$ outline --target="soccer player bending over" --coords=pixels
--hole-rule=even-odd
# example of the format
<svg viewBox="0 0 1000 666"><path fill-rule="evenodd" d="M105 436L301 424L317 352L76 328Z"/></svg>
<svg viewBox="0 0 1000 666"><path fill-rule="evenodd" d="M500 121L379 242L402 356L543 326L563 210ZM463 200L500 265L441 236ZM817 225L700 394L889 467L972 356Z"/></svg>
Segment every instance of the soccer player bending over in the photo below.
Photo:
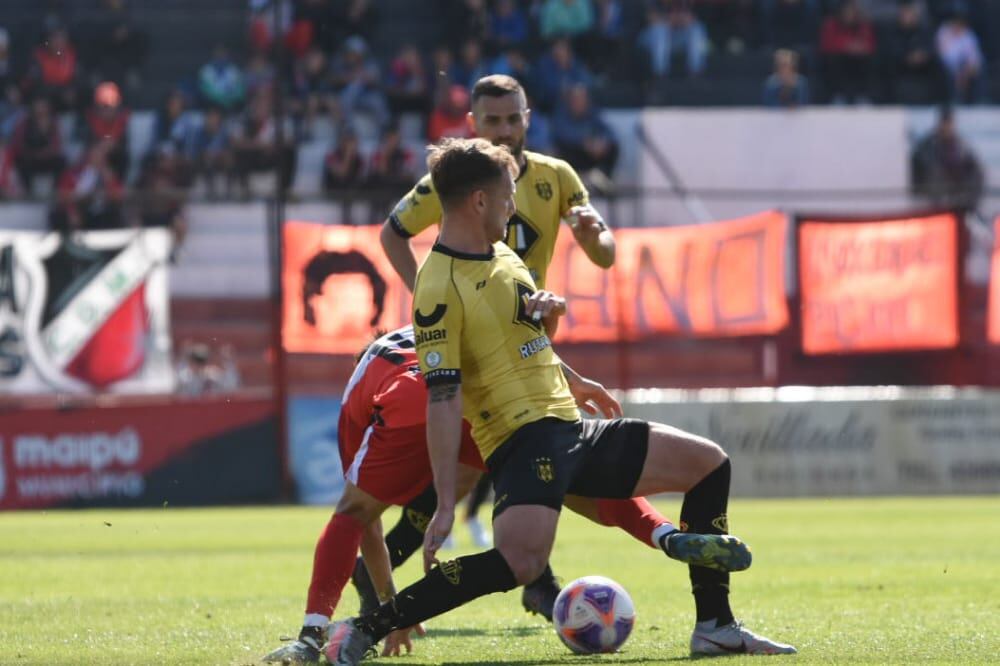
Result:
<svg viewBox="0 0 1000 666"><path fill-rule="evenodd" d="M621 499L663 492L685 492L680 520L687 531L667 530L658 538L667 554L689 564L697 616L690 644L692 654L791 653L796 649L754 634L734 620L728 601L729 573L750 565L750 551L740 540L725 533L731 463L718 444L665 425L630 419L582 420L547 334L565 311L565 301L547 292L538 290L524 263L501 241L513 211L517 164L507 149L480 139L451 139L437 145L428 158L433 182L443 206L439 240L418 273L414 294L415 348L428 389L427 440L438 505L425 532L424 552L425 576L370 613L333 624L325 653L334 664L357 665L373 645L394 630L413 626L486 594L508 590L535 580L546 565L553 544L560 509L567 493L594 498ZM496 496L493 523L496 548L437 565L435 554L453 526L463 414L493 482Z"/></svg>

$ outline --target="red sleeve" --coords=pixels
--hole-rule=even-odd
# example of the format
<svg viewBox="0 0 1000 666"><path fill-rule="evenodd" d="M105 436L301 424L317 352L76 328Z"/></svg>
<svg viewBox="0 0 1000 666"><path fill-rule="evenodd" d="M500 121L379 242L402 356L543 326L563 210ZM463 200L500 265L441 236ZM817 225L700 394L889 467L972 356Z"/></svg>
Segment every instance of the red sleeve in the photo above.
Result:
<svg viewBox="0 0 1000 666"><path fill-rule="evenodd" d="M426 423L427 391L421 374L410 369L416 369L415 363L405 371L388 378L378 390L373 399L373 409L377 411L384 425L391 428L403 428L413 426L424 427Z"/></svg>

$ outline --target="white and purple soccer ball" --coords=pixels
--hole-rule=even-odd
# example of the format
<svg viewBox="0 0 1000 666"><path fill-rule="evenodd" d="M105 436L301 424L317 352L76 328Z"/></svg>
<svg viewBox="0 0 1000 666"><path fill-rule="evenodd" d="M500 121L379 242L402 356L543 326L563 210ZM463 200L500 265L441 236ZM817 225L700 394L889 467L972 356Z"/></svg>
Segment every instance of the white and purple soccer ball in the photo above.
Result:
<svg viewBox="0 0 1000 666"><path fill-rule="evenodd" d="M611 579L600 576L586 576L571 582L562 589L556 599L553 611L553 622L558 636L573 652L581 654L616 652L630 635L635 621L635 611L633 602L623 587Z"/></svg>

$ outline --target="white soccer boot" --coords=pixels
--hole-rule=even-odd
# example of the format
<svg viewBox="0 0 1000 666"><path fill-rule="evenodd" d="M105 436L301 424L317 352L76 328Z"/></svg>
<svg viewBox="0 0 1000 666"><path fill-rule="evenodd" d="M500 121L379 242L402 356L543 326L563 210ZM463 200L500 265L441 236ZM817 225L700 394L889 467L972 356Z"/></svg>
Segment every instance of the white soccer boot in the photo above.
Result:
<svg viewBox="0 0 1000 666"><path fill-rule="evenodd" d="M793 654L798 652L793 646L776 642L762 636L757 635L744 627L741 622L735 620L721 627L703 628L698 625L708 623L698 623L693 631L690 643L690 650L692 655L720 655L739 654L760 655Z"/></svg>

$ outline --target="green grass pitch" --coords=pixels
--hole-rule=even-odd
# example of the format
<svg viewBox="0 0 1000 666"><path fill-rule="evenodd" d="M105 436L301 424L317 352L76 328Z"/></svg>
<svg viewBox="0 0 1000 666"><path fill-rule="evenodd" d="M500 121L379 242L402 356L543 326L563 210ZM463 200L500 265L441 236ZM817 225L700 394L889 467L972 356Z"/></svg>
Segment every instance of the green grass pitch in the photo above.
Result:
<svg viewBox="0 0 1000 666"><path fill-rule="evenodd" d="M251 664L299 627L315 539L329 512L323 508L270 507L266 508L51 511L0 515L0 664ZM770 658L783 663L982 663L1000 660L1000 497L798 500L733 500L729 509L732 528L752 545L756 560L749 571L733 575L732 606L751 628L799 647L799 656ZM562 521L553 560L554 570L566 580L588 574L604 574L621 582L632 595L639 613L635 630L621 653L596 657L574 657L561 645L547 623L520 610L519 591L485 598L428 623L429 637L417 641L414 654L379 664L660 664L685 660L693 613L686 568L616 531L596 526L567 513ZM419 575L417 557L396 574L404 585ZM338 615L356 610L356 595L347 589ZM660 507L669 516L677 516L678 502L665 500ZM470 551L463 532L456 553Z"/></svg>

